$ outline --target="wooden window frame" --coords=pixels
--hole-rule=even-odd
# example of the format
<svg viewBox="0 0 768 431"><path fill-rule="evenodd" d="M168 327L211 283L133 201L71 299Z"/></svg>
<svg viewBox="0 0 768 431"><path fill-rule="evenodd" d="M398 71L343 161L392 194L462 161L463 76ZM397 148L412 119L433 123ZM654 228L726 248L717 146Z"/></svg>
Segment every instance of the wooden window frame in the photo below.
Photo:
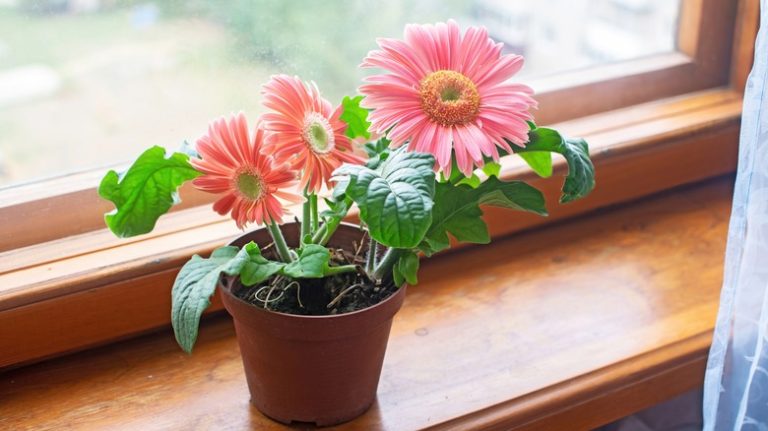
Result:
<svg viewBox="0 0 768 431"><path fill-rule="evenodd" d="M193 253L206 254L239 233L232 223L200 205L210 202L212 197L184 188L184 205L165 218L151 235L118 241L103 229L102 214L110 205L99 200L92 185L102 170L9 189L0 196L0 319L0 369L127 337L169 324L170 286L180 266ZM546 219L487 208L486 217L492 236L504 235L735 170L742 94L751 63L759 13L758 0L741 0L730 9L721 0L685 0L681 21L680 53L637 60L643 64L634 75L621 75L615 65L567 75L561 80L569 85L568 89L557 88L543 79L533 86L547 89L539 95L543 115L537 116L543 124L557 123L557 127L569 134L583 136L590 142L599 186L589 199L563 206L551 205L551 216ZM527 180L544 191L549 202L556 202L561 176L568 168L557 162L555 179L539 179L515 159L503 160L503 177ZM561 111L546 108L566 99L590 102L580 105L567 103ZM642 88L626 96L605 89L625 87ZM716 8L720 14L701 14L704 7ZM681 86L651 84L669 79ZM722 37L722 30L733 33L733 39ZM222 309L217 300L211 311ZM712 35L720 36L720 42L711 40ZM587 97L599 91L600 97Z"/></svg>
<svg viewBox="0 0 768 431"><path fill-rule="evenodd" d="M710 88L727 85L732 70L722 66L731 59L732 40L721 36L732 34L738 4L729 1L715 0L682 0L677 35L679 51L584 69L533 80L528 82L535 90L540 107L536 115L539 124L552 124ZM104 168L0 190L0 239L0 252L16 249L104 228L102 214L112 209L110 203L100 199L94 186L105 172ZM213 201L210 195L186 187L182 190L183 204L174 209L181 210Z"/></svg>
<svg viewBox="0 0 768 431"><path fill-rule="evenodd" d="M681 0L681 7L678 23L677 39L678 51L563 74L532 81L532 85L537 91L537 99L540 105L537 121L543 124L551 124L608 111L728 84L730 69L722 66L730 60L732 45L731 40L721 36L733 34L738 8L737 2L714 0Z"/></svg>

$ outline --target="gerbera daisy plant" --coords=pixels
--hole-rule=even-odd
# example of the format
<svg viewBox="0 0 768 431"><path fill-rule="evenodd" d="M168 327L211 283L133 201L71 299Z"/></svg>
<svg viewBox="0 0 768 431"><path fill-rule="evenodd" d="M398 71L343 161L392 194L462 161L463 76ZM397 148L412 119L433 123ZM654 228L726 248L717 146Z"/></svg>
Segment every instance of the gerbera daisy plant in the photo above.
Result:
<svg viewBox="0 0 768 431"><path fill-rule="evenodd" d="M456 22L450 21L436 25L406 25L403 39L377 39L378 47L362 59L361 68L376 70L359 87L360 96L346 98L336 106L324 98L316 85L288 75L275 75L262 88L265 112L249 125L243 113L213 121L204 136L170 155L161 146L148 149L122 175L109 170L98 189L101 196L113 202L116 208L105 216L108 227L120 238L151 232L158 218L178 202L177 190L187 180L200 190L218 195L212 209L222 215L231 215L240 230L251 226L268 230L271 243L220 247L207 258L195 256L183 266L173 287L172 321L177 340L184 350L190 352L197 336L198 321L222 276L236 277L242 286L238 297L260 307L279 312L310 315L341 314L372 304L357 299L375 290L378 301L405 284L416 284L420 258L448 249L451 237L458 241L484 244L490 241L481 206L494 206L546 215L543 193L526 183L502 176L502 157L520 156L542 178L553 174L552 152L563 156L568 166L560 200L562 204L588 195L594 186L594 172L585 140L566 138L555 130L536 126L532 112L537 106L532 88L513 80L523 65L523 57L505 51L503 44L493 41L484 28L471 27L462 32ZM357 219L366 239L351 250L338 250L328 245L344 219ZM299 223L298 236L287 241L282 223Z"/></svg>

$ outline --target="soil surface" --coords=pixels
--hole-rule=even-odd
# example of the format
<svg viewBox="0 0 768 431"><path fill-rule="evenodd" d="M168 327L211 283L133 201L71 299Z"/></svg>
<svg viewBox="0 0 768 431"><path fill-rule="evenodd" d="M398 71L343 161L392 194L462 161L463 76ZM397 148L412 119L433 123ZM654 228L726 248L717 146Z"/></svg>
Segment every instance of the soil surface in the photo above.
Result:
<svg viewBox="0 0 768 431"><path fill-rule="evenodd" d="M352 312L370 307L386 299L397 290L391 279L385 280L378 285L368 278L362 268L364 258L339 249L331 249L332 255L331 266L352 264L359 265L360 271L353 273L347 273L321 279L290 279L280 276L273 277L261 284L249 287L243 286L238 279L234 279L233 294L239 298L254 305L268 310L297 315L332 315ZM268 251L263 254L271 259L275 259Z"/></svg>

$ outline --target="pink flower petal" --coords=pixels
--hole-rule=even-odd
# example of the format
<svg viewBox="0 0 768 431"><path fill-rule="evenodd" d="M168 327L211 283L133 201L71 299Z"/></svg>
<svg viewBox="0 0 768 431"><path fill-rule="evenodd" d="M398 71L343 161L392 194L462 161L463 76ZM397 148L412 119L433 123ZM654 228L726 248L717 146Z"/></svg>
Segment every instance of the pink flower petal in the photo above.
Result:
<svg viewBox="0 0 768 431"><path fill-rule="evenodd" d="M271 136L261 127L263 123L259 122L251 139L245 116L241 113L227 119L218 119L210 125L208 134L198 140L197 150L202 159L192 159L190 163L203 174L192 181L193 185L202 191L224 195L213 204L213 209L222 215L230 213L239 228L243 228L249 223L255 222L260 225L264 220L281 222L282 210L273 212L278 217L271 217L257 209L265 207L259 205L264 199L271 199L283 208L275 196L288 201L302 198L295 193L296 175L287 165L277 165L271 156L261 151L264 144ZM260 181L260 194L254 198L246 195L237 188L241 175L249 175Z"/></svg>
<svg viewBox="0 0 768 431"><path fill-rule="evenodd" d="M382 68L386 72L367 77L359 90L365 97L362 106L373 110L369 115L370 129L377 133L387 133L393 147L409 142L408 150L429 152L435 156L437 169L449 175L451 168L451 154L455 155L457 164L465 175L471 175L474 168L482 166L486 157L499 158L498 148L511 150L505 139L520 146L527 142L528 125L526 121L532 119L529 110L536 107L536 101L532 97L533 92L528 86L507 82L523 66L523 57L503 53L503 45L490 39L486 30L480 27L469 27L463 35L455 21L432 25L407 25L404 32L404 40L378 39L380 50L371 51L363 61L362 66ZM453 105L443 105L432 85L440 80L472 86L467 94L477 91L475 96L466 96L465 103L478 103L476 110L451 111ZM449 74L431 75L437 70L458 72L464 77ZM426 78L431 76L430 86L422 90Z"/></svg>

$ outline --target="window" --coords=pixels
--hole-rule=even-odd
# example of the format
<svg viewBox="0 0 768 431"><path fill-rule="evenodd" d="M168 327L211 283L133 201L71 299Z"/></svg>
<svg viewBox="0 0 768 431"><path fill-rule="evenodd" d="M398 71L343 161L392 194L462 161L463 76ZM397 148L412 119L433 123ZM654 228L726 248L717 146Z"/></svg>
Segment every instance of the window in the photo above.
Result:
<svg viewBox="0 0 768 431"><path fill-rule="evenodd" d="M105 165L121 165L151 143L175 148L181 139L198 137L209 119L241 108L252 115L259 111L259 86L269 74L281 71L316 80L330 100L353 93L363 72L354 68L379 35L399 37L406 22L433 22L452 17L467 25L481 24L513 50L525 53L529 61L521 78L535 87L540 103L538 123L565 122L563 131L588 137L595 159L599 187L591 199L554 210L551 220L732 170L740 109L740 91L749 68L757 18L757 1L705 0L505 0L288 2L272 1L0 0L0 233L0 322L35 319L35 306L52 315L61 311L54 301L64 300L97 314L99 297L135 311L119 310L130 318L112 327L92 327L84 320L73 322L71 340L48 346L43 327L25 357L34 358L166 324L166 287L181 263L192 253L204 253L236 232L233 226L199 204L210 202L210 196L183 188L183 204L151 236L117 241L104 231L102 214L111 208L94 193ZM499 235L547 221L521 216L513 220L488 210L492 234ZM541 180L537 184L549 195L558 185ZM511 162L504 167L509 175L526 175Z"/></svg>
<svg viewBox="0 0 768 431"><path fill-rule="evenodd" d="M350 1L292 3L276 1L237 2L187 1L138 2L128 1L25 0L7 3L0 11L0 110L3 125L0 129L0 188L130 160L149 144L159 144L174 148L183 139L201 135L208 120L232 110L260 111L259 85L272 73L285 72L315 80L332 101L353 93L364 73L356 67L379 35L398 37L407 22L433 22L453 17L463 24L486 25L494 39L504 42L507 50L525 55L528 61L520 79L528 79L674 51L680 2L667 0L552 0L535 2L479 0L411 2L404 0L382 2Z"/></svg>
<svg viewBox="0 0 768 431"><path fill-rule="evenodd" d="M504 42L508 50L527 55L527 64L520 76L538 91L541 108L536 120L546 124L709 87L726 79L721 66L728 54L728 39L709 31L698 37L696 29L705 26L726 34L733 25L733 6L713 0L565 0L528 1L467 0L411 2L404 0L381 2L354 0L294 3L266 0L252 2L92 0L13 0L0 3L0 189L0 219L15 218L14 239L0 243L0 251L101 228L100 211L108 209L91 191L105 166L126 163L147 146L159 144L174 150L183 140L199 137L209 119L240 109L252 114L261 112L259 86L271 73L284 72L315 80L331 101L353 93L364 73L355 67L380 35L398 37L407 22L433 22L453 17L465 25L485 25L494 38ZM32 227L26 229L19 216L62 212L51 197L63 197L63 206L77 202L82 214L67 216L51 236ZM185 202L187 206L209 201L206 196L191 192ZM697 55L714 65L696 64ZM19 206L46 199L22 211ZM66 175L50 185L43 180Z"/></svg>

